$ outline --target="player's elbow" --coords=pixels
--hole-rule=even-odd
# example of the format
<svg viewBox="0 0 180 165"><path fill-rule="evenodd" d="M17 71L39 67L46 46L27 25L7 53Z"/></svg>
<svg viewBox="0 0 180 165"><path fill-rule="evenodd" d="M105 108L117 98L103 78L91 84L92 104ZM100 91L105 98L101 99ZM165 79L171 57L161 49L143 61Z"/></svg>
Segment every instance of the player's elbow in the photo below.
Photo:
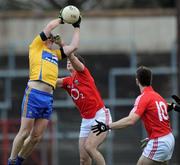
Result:
<svg viewBox="0 0 180 165"><path fill-rule="evenodd" d="M79 45L79 40L73 40L70 45L72 47L73 51L76 51L78 49Z"/></svg>
<svg viewBox="0 0 180 165"><path fill-rule="evenodd" d="M50 23L50 24L47 25L43 31L50 33L54 28L54 25Z"/></svg>
<svg viewBox="0 0 180 165"><path fill-rule="evenodd" d="M134 125L136 122L133 118L129 118L129 125Z"/></svg>
<svg viewBox="0 0 180 165"><path fill-rule="evenodd" d="M134 125L139 119L140 118L139 115L138 115L135 113L130 113L128 117L129 125Z"/></svg>
<svg viewBox="0 0 180 165"><path fill-rule="evenodd" d="M78 47L76 46L72 46L72 48L67 54L66 52L67 56L70 55L78 50Z"/></svg>
<svg viewBox="0 0 180 165"><path fill-rule="evenodd" d="M74 52L78 50L78 46L80 45L77 44L73 44L72 47L73 48L72 52Z"/></svg>

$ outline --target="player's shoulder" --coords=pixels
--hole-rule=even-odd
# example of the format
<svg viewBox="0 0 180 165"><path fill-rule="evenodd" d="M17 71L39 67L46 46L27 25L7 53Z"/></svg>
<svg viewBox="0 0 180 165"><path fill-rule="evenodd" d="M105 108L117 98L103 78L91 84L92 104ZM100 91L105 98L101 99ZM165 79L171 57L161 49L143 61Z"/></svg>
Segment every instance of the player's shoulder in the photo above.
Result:
<svg viewBox="0 0 180 165"><path fill-rule="evenodd" d="M31 47L33 45L36 46L40 44L43 44L43 41L40 35L41 34L37 34L34 38L30 44Z"/></svg>
<svg viewBox="0 0 180 165"><path fill-rule="evenodd" d="M88 70L87 66L84 65L84 67L83 71L85 72L89 72L90 74L89 68Z"/></svg>
<svg viewBox="0 0 180 165"><path fill-rule="evenodd" d="M90 72L88 68L84 65L84 66L83 70L79 71L76 71L77 73L90 74Z"/></svg>
<svg viewBox="0 0 180 165"><path fill-rule="evenodd" d="M138 104L142 98L144 94L143 93L141 94L136 98L135 103L136 104Z"/></svg>
<svg viewBox="0 0 180 165"><path fill-rule="evenodd" d="M141 102L148 102L150 97L149 97L147 93L143 93L141 94L136 98L135 103L135 104L139 104Z"/></svg>
<svg viewBox="0 0 180 165"><path fill-rule="evenodd" d="M89 70L85 65L83 71L78 72L76 73L80 76L77 76L82 79L84 79L84 80L89 82L90 81L94 81L93 75L92 77L90 70L89 72Z"/></svg>
<svg viewBox="0 0 180 165"><path fill-rule="evenodd" d="M164 98L157 92L155 92L154 99L156 100L160 100L164 102L166 102L165 99L166 98Z"/></svg>

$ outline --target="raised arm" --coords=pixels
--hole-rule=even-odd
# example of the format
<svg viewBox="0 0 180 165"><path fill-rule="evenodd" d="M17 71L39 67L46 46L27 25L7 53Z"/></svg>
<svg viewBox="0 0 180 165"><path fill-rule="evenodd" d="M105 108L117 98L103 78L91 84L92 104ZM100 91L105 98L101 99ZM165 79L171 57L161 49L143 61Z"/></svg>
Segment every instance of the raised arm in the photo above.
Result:
<svg viewBox="0 0 180 165"><path fill-rule="evenodd" d="M63 23L61 19L60 18L56 18L58 19L55 19L49 22L43 30L44 34L45 32L46 37L48 37L53 29L55 29L58 25Z"/></svg>
<svg viewBox="0 0 180 165"><path fill-rule="evenodd" d="M71 64L76 71L83 71L84 69L84 64L78 59L79 58L75 56L74 53L71 53L71 54L67 56L69 60L71 63Z"/></svg>
<svg viewBox="0 0 180 165"><path fill-rule="evenodd" d="M76 71L83 71L84 69L84 64L73 54L75 53L67 54L65 52L66 57L67 56L73 67ZM56 36L55 37L55 43L61 47L63 47L63 48L67 46L64 42L62 38L58 35Z"/></svg>
<svg viewBox="0 0 180 165"><path fill-rule="evenodd" d="M70 44L65 46L63 46L64 52L67 56L69 55L78 49L80 38L80 29L78 28L74 28L74 30L72 40Z"/></svg>
<svg viewBox="0 0 180 165"><path fill-rule="evenodd" d="M80 16L78 21L75 23L71 25L75 28L74 29L73 36L70 44L65 46L63 46L64 52L67 56L69 55L78 49L80 38L80 30L81 16Z"/></svg>

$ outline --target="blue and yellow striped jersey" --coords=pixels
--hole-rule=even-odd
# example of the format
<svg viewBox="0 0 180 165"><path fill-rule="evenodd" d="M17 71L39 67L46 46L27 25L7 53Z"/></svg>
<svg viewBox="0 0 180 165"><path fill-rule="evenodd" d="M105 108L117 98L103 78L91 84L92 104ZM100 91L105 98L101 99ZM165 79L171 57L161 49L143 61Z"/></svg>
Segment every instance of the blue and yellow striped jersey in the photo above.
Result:
<svg viewBox="0 0 180 165"><path fill-rule="evenodd" d="M29 46L29 64L30 70L29 72L30 76L30 80L37 80L42 81L54 87L55 89L57 79L58 77L58 60L60 60L62 59L62 55L60 50L52 50L50 49L45 45L43 36L47 39L44 33L42 32L41 34L36 36L35 38Z"/></svg>

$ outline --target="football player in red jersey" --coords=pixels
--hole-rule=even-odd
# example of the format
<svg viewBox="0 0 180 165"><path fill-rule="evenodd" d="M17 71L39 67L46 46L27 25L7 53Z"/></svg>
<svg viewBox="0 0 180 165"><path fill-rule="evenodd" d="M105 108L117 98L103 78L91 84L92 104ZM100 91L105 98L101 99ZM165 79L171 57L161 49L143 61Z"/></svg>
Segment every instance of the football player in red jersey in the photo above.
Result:
<svg viewBox="0 0 180 165"><path fill-rule="evenodd" d="M119 120L108 125L98 120L96 125L92 126L92 131L97 134L95 135L99 135L103 132L105 132L110 129L118 129L133 125L140 119L142 119L144 125L148 135L149 141L144 149L142 154L137 163L137 165L167 165L172 156L175 144L175 140L171 130L168 112L168 106L166 102L158 93L154 91L151 85L152 83L152 74L150 69L146 67L142 66L137 69L136 74L136 82L140 89L141 94L137 97L133 108L128 116Z"/></svg>
<svg viewBox="0 0 180 165"><path fill-rule="evenodd" d="M173 98L176 103L173 102L169 103L168 102L168 107L167 111L170 112L173 110L177 112L180 112L180 97L179 97L176 95L172 95L171 97ZM147 144L150 139L146 137L147 138L145 138L140 141L141 145L141 148L144 149L144 148Z"/></svg>
<svg viewBox="0 0 180 165"><path fill-rule="evenodd" d="M82 118L81 126L80 130L79 139L80 164L81 165L92 165L92 160L98 165L104 165L106 164L103 156L98 150L99 145L103 142L107 135L107 132L102 133L100 136L96 137L96 135L91 132L91 126L95 124L95 120L98 120L107 124L110 124L112 120L111 115L109 109L105 108L104 103L98 91L93 78L87 68L84 64L84 60L81 56L72 54L68 56L67 63L67 68L70 72L70 76L58 79L57 83L57 87L60 87L65 89L71 97L73 101L78 109Z"/></svg>

